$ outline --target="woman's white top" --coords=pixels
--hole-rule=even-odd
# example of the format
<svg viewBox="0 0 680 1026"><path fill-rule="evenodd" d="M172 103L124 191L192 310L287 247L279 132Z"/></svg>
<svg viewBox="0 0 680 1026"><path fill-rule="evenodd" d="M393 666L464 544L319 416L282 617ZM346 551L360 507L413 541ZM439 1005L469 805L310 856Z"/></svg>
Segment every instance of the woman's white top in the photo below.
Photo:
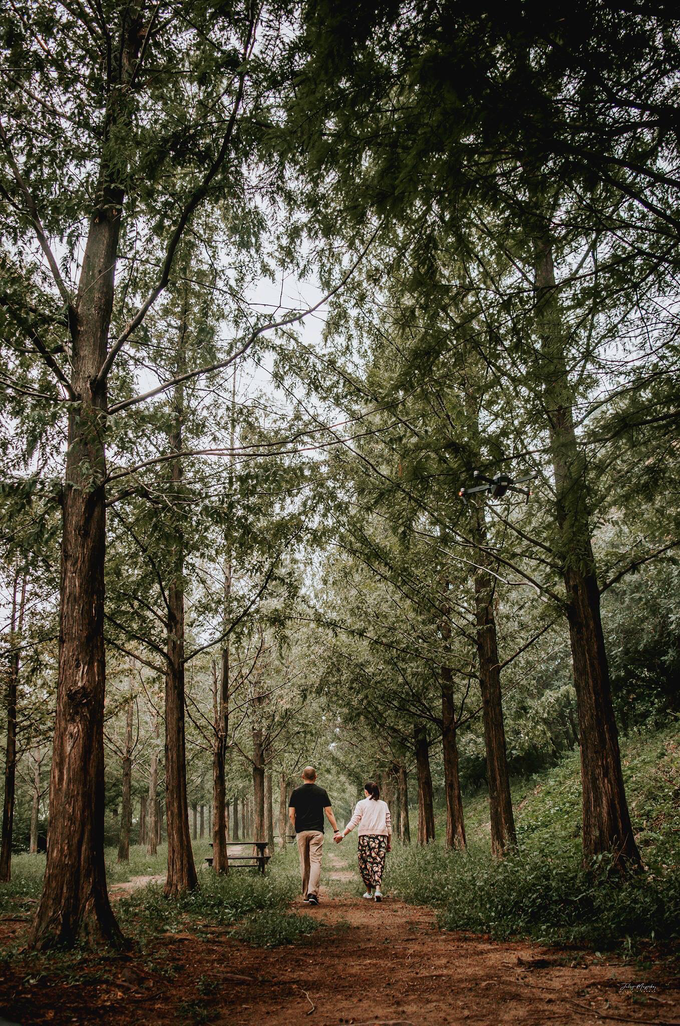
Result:
<svg viewBox="0 0 680 1026"><path fill-rule="evenodd" d="M385 801L366 798L357 803L352 817L343 833L348 833L358 824L358 835L380 835L391 836L392 831L389 807Z"/></svg>

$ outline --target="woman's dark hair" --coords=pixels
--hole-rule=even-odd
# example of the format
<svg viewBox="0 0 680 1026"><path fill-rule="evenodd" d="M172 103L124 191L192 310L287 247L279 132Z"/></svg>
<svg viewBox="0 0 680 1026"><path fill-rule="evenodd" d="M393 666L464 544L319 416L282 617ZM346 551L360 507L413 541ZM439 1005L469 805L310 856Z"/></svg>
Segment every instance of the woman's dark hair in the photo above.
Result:
<svg viewBox="0 0 680 1026"><path fill-rule="evenodd" d="M380 790L377 784L373 781L369 781L364 784L364 789L369 792L370 800L379 800Z"/></svg>

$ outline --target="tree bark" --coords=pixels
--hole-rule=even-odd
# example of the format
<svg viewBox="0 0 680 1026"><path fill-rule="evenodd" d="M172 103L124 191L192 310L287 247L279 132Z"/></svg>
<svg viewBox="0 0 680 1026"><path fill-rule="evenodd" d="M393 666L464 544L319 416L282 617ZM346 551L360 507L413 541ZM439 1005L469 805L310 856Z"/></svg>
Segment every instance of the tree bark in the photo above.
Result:
<svg viewBox="0 0 680 1026"><path fill-rule="evenodd" d="M198 806L195 802L192 808L192 840L198 840Z"/></svg>
<svg viewBox="0 0 680 1026"><path fill-rule="evenodd" d="M265 815L265 835L269 848L269 854L273 853L274 845L273 804L272 770L268 760L268 764L265 770L265 791L264 795Z"/></svg>
<svg viewBox="0 0 680 1026"><path fill-rule="evenodd" d="M486 551L487 538L483 504L479 503L473 512L475 542L479 545L478 558L482 568L475 573L474 579L478 664L482 700L490 810L491 842L492 853L499 857L507 850L516 846L516 835L512 805L506 750L494 605L494 578L487 570L490 559Z"/></svg>
<svg viewBox="0 0 680 1026"><path fill-rule="evenodd" d="M113 132L130 124L132 93L127 87L137 62L142 39L142 11L130 7L122 17L110 90L104 125L104 140L95 205L91 213L75 307L68 308L72 343L71 384L77 400L69 404L61 554L59 670L50 787L50 818L46 868L41 899L28 944L35 950L74 945L77 941L121 947L125 943L109 903L104 864L104 761L103 724L105 681L104 631L105 488L106 380L98 381L106 359L123 198L118 167L109 168Z"/></svg>
<svg viewBox="0 0 680 1026"><path fill-rule="evenodd" d="M262 731L258 726L252 729L252 744L253 750L252 759L253 797L254 819L253 828L255 841L266 841L265 814L265 773L263 736Z"/></svg>
<svg viewBox="0 0 680 1026"><path fill-rule="evenodd" d="M232 822L233 820L232 837L232 841L239 841L239 799L237 795L234 795L233 800L233 809Z"/></svg>
<svg viewBox="0 0 680 1026"><path fill-rule="evenodd" d="M140 798L140 807L138 833L138 844L143 846L146 842L147 814L147 796L143 794Z"/></svg>
<svg viewBox="0 0 680 1026"><path fill-rule="evenodd" d="M132 819L131 785L132 771L133 706L132 699L129 699L127 706L126 725L126 738L122 768L122 803L119 842L117 862L129 862L129 850Z"/></svg>
<svg viewBox="0 0 680 1026"><path fill-rule="evenodd" d="M541 345L540 366L555 482L557 524L560 534L560 559L566 596L574 681L578 706L582 791L582 826L583 854L586 862L603 853L612 852L619 869L642 864L633 833L625 792L600 608L600 595L590 529L584 455L579 451L573 417L574 393L567 367L564 331L556 288L552 243L545 227L534 238L536 321Z"/></svg>
<svg viewBox="0 0 680 1026"><path fill-rule="evenodd" d="M399 826L399 836L403 844L410 845L410 828L408 798L408 773L405 763L400 763L399 768L398 788L399 786L401 816Z"/></svg>
<svg viewBox="0 0 680 1026"><path fill-rule="evenodd" d="M39 818L40 806L40 802L42 794L41 779L41 769L43 758L43 752L33 753L33 789L30 828L29 849L29 854L37 854L38 850Z"/></svg>
<svg viewBox="0 0 680 1026"><path fill-rule="evenodd" d="M221 655L219 688L215 687L215 739L213 751L213 790L214 820L213 843L213 868L215 872L222 874L228 871L226 793L225 775L226 771L226 758L229 724L230 647L227 641L222 650ZM231 565L229 561L225 577L225 622L230 613ZM236 829L236 840L239 833Z"/></svg>
<svg viewBox="0 0 680 1026"><path fill-rule="evenodd" d="M457 729L452 669L445 662L441 667L442 725L442 739L445 793L447 817L446 822L446 847L464 850L466 845L462 796L460 784L457 742ZM449 618L450 609L447 598L449 583L447 579L444 583L444 594L442 630L445 652L450 649L451 628Z"/></svg>
<svg viewBox="0 0 680 1026"><path fill-rule="evenodd" d="M435 831L432 783L429 760L429 747L426 729L422 724L416 724L414 728L414 737L418 779L418 845L425 845L435 838Z"/></svg>
<svg viewBox="0 0 680 1026"><path fill-rule="evenodd" d="M200 805L199 826L199 838L203 839L205 835L205 806L202 802Z"/></svg>
<svg viewBox="0 0 680 1026"><path fill-rule="evenodd" d="M158 801L157 797L158 785L158 756L157 741L159 732L158 715L154 709L153 718L153 747L150 760L148 800L147 807L148 814L147 831L147 854L152 855L157 854L158 836Z"/></svg>
<svg viewBox="0 0 680 1026"><path fill-rule="evenodd" d="M393 834L401 840L400 826L401 822L401 793L399 785L399 763L394 763L391 767L389 773L390 785L390 797L388 802L390 810Z"/></svg>
<svg viewBox="0 0 680 1026"><path fill-rule="evenodd" d="M168 852L168 869L164 892L169 897L197 888L198 881L193 855L189 825L186 773L185 713L185 665L184 654L185 634L184 611L184 532L180 518L183 498L183 472L181 458L171 460L171 490L178 504L172 527L171 551L173 564L172 579L168 587L167 607L168 624L167 645L165 743L166 805ZM181 383L175 386L173 398L173 422L169 437L170 452L182 452L182 430L184 415L184 388ZM182 319L176 371L180 374L185 368L185 339L187 311L185 300Z"/></svg>
<svg viewBox="0 0 680 1026"><path fill-rule="evenodd" d="M278 818L279 840L279 846L284 850L287 842L288 824L288 781L285 770L281 770L279 778L279 814Z"/></svg>
<svg viewBox="0 0 680 1026"><path fill-rule="evenodd" d="M0 851L0 882L9 882L11 878L11 859L15 802L16 760L17 704L20 660L18 647L23 626L27 580L24 574L21 590L21 596L17 601L20 575L16 574L14 581L12 603L10 618L10 644L12 651L10 655L7 688L7 725L3 812Z"/></svg>

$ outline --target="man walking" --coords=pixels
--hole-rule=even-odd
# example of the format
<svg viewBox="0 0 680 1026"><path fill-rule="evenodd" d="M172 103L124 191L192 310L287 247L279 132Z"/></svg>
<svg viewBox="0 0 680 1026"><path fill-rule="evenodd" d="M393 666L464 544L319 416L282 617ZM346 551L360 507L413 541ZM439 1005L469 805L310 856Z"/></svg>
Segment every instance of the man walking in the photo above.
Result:
<svg viewBox="0 0 680 1026"><path fill-rule="evenodd" d="M336 834L339 833L329 797L325 789L316 784L317 773L314 767L306 766L302 773L303 784L293 790L289 803L289 819L297 836L302 882L302 893L310 905L319 905L318 895L324 834L324 812Z"/></svg>

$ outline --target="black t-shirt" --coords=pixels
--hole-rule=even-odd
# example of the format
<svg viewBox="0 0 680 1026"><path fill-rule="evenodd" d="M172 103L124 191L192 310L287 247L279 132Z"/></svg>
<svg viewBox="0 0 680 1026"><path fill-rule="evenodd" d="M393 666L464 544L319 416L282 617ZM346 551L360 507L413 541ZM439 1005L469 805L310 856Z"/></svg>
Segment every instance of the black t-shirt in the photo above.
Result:
<svg viewBox="0 0 680 1026"><path fill-rule="evenodd" d="M296 809L295 821L296 832L308 830L324 831L324 809L331 806L331 801L325 789L314 783L307 783L298 787L292 792L288 806Z"/></svg>

